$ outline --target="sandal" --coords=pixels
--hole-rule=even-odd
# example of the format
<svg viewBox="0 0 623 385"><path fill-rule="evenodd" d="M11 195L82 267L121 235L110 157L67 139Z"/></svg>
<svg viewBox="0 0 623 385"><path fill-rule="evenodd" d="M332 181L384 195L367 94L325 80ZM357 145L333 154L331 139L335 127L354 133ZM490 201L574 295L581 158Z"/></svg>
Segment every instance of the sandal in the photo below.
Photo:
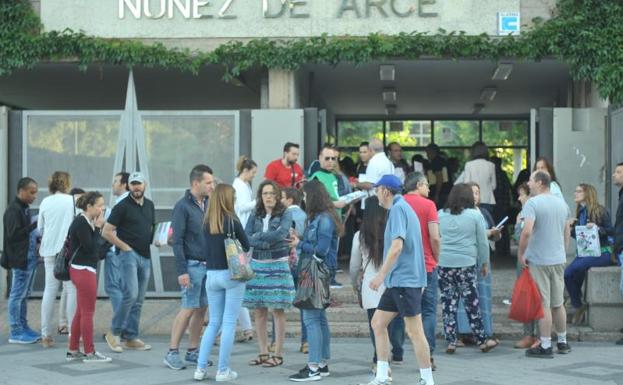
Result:
<svg viewBox="0 0 623 385"><path fill-rule="evenodd" d="M447 354L454 354L456 351L456 344L448 344L446 351Z"/></svg>
<svg viewBox="0 0 623 385"><path fill-rule="evenodd" d="M246 330L240 334L237 339L236 342L242 343L244 342L248 342L252 341L253 337L253 330Z"/></svg>
<svg viewBox="0 0 623 385"><path fill-rule="evenodd" d="M250 361L249 360L249 365L252 366L259 366L265 364L270 359L270 355L268 354L259 354L257 358Z"/></svg>
<svg viewBox="0 0 623 385"><path fill-rule="evenodd" d="M68 329L66 325L62 325L64 326L58 326L57 331L59 335L68 335L69 333Z"/></svg>
<svg viewBox="0 0 623 385"><path fill-rule="evenodd" d="M482 353L486 353L498 346L499 342L495 339L491 338L493 339L487 339L484 343L480 345L480 349Z"/></svg>
<svg viewBox="0 0 623 385"><path fill-rule="evenodd" d="M266 360L262 367L268 368L280 366L283 364L283 357L281 356L272 355L268 360Z"/></svg>

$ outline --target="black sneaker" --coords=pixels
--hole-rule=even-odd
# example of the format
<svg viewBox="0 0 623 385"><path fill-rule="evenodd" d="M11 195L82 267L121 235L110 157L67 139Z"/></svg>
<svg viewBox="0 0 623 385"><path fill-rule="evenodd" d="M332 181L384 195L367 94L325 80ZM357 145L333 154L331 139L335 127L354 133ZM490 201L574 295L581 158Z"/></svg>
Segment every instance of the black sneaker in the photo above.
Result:
<svg viewBox="0 0 623 385"><path fill-rule="evenodd" d="M571 349L567 342L563 342L565 343L557 343L557 353L560 354L567 354L571 352Z"/></svg>
<svg viewBox="0 0 623 385"><path fill-rule="evenodd" d="M330 373L328 365L319 368L319 372L321 377L326 377L330 376Z"/></svg>
<svg viewBox="0 0 623 385"><path fill-rule="evenodd" d="M547 349L543 348L540 344L536 347L528 349L525 353L526 357L539 358L553 358L553 351L551 347Z"/></svg>
<svg viewBox="0 0 623 385"><path fill-rule="evenodd" d="M304 366L306 367L302 369L297 373L292 375L288 378L292 381L297 382L316 381L321 380L320 370L312 371L308 366Z"/></svg>

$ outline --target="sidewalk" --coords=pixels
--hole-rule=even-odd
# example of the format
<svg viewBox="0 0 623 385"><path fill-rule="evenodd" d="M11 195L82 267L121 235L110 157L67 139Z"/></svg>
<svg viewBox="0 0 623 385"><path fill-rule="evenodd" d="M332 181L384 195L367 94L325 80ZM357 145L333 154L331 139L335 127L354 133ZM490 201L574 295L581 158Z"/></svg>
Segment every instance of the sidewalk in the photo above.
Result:
<svg viewBox="0 0 623 385"><path fill-rule="evenodd" d="M594 385L623 384L623 364L620 359L623 352L623 348L612 343L572 342L572 353L567 355L556 355L554 359L529 359L524 356L524 351L514 350L510 341L504 341L500 346L486 355L473 348L460 349L452 356L441 353L434 356L439 369L435 373L436 384L453 385L524 385L528 384L569 385ZM179 371L170 370L161 363L167 348L167 337L146 337L147 342L153 345L153 350L146 352L131 351L120 354L111 353L100 337L96 339L96 348L113 358L113 362L106 364L85 364L77 362L67 363L64 358L66 338L57 340L57 347L45 350L39 345L8 345L2 337L0 344L0 385L35 385L52 384L75 385L101 385L114 384L167 385L200 384L192 379L194 367ZM305 364L307 356L297 352L298 344L291 338L287 340L284 366L277 368L260 368L247 366L247 361L257 354L256 343L238 344L234 346L231 367L239 373L239 378L232 384L294 384L286 378ZM366 338L333 338L332 343L332 354L334 358L330 363L331 376L318 383L346 385L364 383L370 379L371 342ZM415 367L413 354L407 342L406 347L405 364L393 367L393 384L414 384L420 376ZM200 383L214 383L214 369L210 368L209 379ZM217 360L213 352L211 359ZM438 341L440 347L444 341Z"/></svg>

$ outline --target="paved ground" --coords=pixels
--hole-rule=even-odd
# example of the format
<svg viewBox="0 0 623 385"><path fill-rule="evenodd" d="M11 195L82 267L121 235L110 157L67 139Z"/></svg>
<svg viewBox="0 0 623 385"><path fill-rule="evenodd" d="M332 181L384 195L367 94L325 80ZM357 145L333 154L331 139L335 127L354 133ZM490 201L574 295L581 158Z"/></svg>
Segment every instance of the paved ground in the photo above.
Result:
<svg viewBox="0 0 623 385"><path fill-rule="evenodd" d="M472 348L459 349L453 357L443 353L435 356L439 370L435 372L436 384L467 385L531 384L566 385L580 384L588 385L623 384L623 347L611 343L579 342L572 343L573 353L549 360L527 359L521 351L512 349L510 342L504 341L500 347L485 355ZM143 385L177 385L198 383L192 380L193 368L175 372L162 365L162 359L167 346L166 337L149 337L149 341L155 348L149 352L125 352L121 354L110 353L114 359L112 363L98 364L67 363L64 359L64 341L59 340L56 348L44 350L40 345L7 345L3 337L0 347L0 384L5 385L55 384L74 385L138 384ZM327 384L355 384L369 380L370 341L363 338L347 339L333 339L332 344L333 359L330 364L331 376L321 382ZM256 346L252 344L237 344L234 348L232 367L239 372L240 377L233 384L289 384L287 376L302 367L306 359L305 355L298 353L294 339L289 339L286 348L286 361L283 367L270 369L249 367L246 362L256 354ZM393 367L394 384L413 384L419 377L414 364ZM97 348L108 355L108 350L104 343L97 341ZM413 353L406 354L406 362L414 362ZM206 382L214 382L214 371L210 371L210 377Z"/></svg>

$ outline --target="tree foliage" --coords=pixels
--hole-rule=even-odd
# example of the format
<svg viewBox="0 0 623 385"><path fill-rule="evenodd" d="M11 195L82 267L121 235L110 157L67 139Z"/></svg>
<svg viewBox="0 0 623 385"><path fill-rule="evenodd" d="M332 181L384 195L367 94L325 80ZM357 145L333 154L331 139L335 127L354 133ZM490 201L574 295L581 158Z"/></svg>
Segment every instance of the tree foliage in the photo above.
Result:
<svg viewBox="0 0 623 385"><path fill-rule="evenodd" d="M131 67L136 65L175 69L196 73L207 64L221 65L225 70L224 80L228 80L246 70L255 67L275 68L294 70L307 63L321 63L335 65L342 62L358 64L389 58L417 59L423 56L446 59L467 58L493 60L508 58L535 60L552 57L561 59L569 65L574 79L595 82L602 97L609 98L614 104L623 102L623 4L620 0L558 0L555 16L518 36L494 37L485 34L473 36L460 32L448 32L441 30L435 34L413 32L395 35L371 34L366 37L329 37L325 35L311 38L285 40L257 39L245 43L233 41L222 45L210 52L191 51L186 49L170 49L159 43L147 45L135 41L97 38L69 30L42 32L40 21L27 0L5 0L0 7L0 75L6 75L17 69L30 68L39 62L59 60L74 60L83 68L92 63L123 64Z"/></svg>

